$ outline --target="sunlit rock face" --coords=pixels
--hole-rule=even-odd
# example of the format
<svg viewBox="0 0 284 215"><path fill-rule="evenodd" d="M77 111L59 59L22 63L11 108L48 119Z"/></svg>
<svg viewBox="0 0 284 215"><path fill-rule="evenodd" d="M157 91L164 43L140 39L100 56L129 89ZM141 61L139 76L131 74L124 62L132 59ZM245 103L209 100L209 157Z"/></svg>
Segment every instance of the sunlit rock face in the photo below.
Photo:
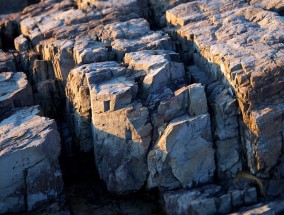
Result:
<svg viewBox="0 0 284 215"><path fill-rule="evenodd" d="M2 172L0 182L0 213L13 212L21 211L25 209L30 210L36 207L36 205L58 195L62 191L63 185L58 159L60 152L60 137L54 120L49 119L41 116L38 106L34 106L29 108L20 108L13 111L9 117L0 122L0 168Z"/></svg>

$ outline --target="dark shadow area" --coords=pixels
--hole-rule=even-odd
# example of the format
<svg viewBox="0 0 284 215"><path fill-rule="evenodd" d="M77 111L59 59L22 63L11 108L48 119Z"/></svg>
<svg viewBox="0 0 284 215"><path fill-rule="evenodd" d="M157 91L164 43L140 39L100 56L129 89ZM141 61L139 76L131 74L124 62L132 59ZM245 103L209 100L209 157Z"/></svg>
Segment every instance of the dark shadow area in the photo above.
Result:
<svg viewBox="0 0 284 215"><path fill-rule="evenodd" d="M19 12L25 8L26 7L32 4L36 4L40 2L40 0L13 0L9 1L5 0L0 0L0 14L5 14Z"/></svg>

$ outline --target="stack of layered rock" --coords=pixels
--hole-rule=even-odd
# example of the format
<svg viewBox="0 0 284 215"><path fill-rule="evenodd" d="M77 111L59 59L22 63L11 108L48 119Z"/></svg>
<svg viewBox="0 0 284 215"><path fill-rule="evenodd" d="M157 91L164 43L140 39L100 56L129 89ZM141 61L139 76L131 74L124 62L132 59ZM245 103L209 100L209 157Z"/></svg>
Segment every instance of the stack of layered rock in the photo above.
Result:
<svg viewBox="0 0 284 215"><path fill-rule="evenodd" d="M257 192L254 185L244 183L237 186L226 183L219 185L205 185L235 178L238 172L248 167L251 172L265 178L277 178L268 182L268 194L273 192L284 176L282 147L284 138L283 61L283 19L281 2L253 1L249 4L244 0L232 1L210 0L194 1L138 1L117 1L77 0L77 8L71 0L49 0L25 8L19 19L21 35L15 39L15 46L19 54L21 65L26 73L12 73L17 70L15 58L11 54L0 52L0 85L4 90L0 98L2 135L0 161L6 162L18 153L32 153L30 160L22 160L21 168L15 171L20 176L14 186L9 184L14 177L14 162L8 169L9 173L0 184L4 191L0 195L0 213L10 211L16 201L22 202L16 210L23 209L26 204L30 210L39 202L60 193L62 187L57 158L60 150L59 139L54 121L38 116L38 108L34 107L14 110L8 119L5 114L13 108L40 104L45 115L54 117L64 104L66 98L66 114L72 130L74 140L82 152L94 152L95 160L100 177L106 184L109 191L118 193L138 191L146 184L148 189L158 187L161 191L168 214L201 214L228 213L244 205L249 205L257 202ZM179 50L165 31L152 31L148 22L143 18L151 7L157 26L174 25L171 35L178 39ZM190 65L186 69L175 51L180 51L182 59ZM33 83L34 102L27 79ZM37 186L30 187L36 178L41 183ZM20 135L13 134L13 126L20 130ZM41 185L42 178L48 178L48 184ZM72 154L73 145L67 145L67 150ZM43 171L43 165L48 166L48 171ZM18 200L14 195L19 191Z"/></svg>
<svg viewBox="0 0 284 215"><path fill-rule="evenodd" d="M230 94L237 99L242 114L241 135L242 142L245 146L246 154L248 165L252 173L258 174L264 177L269 177L270 171L279 161L282 153L283 135L283 110L284 104L283 95L283 40L284 32L280 26L284 25L283 18L276 13L265 10L260 6L273 9L272 2L277 6L277 1L271 2L270 6L264 1L256 3L253 1L251 5L247 5L246 1L223 2L217 1L199 1L182 4L168 11L167 12L167 20L170 24L181 26L177 33L181 38L185 38L188 54L192 57L195 64L199 66L212 81L218 79L223 82ZM233 99L231 103L228 99L227 103L233 104ZM210 33L204 34L204 30ZM207 91L211 90L209 85ZM217 122L217 127L221 124Z"/></svg>
<svg viewBox="0 0 284 215"><path fill-rule="evenodd" d="M35 208L38 204L56 196L62 191L63 186L58 159L60 152L60 137L56 127L55 121L40 116L39 106L32 106L34 107L16 109L8 115L11 115L0 122L0 166L1 171L0 188L0 213L13 212L17 212L26 209L30 210Z"/></svg>

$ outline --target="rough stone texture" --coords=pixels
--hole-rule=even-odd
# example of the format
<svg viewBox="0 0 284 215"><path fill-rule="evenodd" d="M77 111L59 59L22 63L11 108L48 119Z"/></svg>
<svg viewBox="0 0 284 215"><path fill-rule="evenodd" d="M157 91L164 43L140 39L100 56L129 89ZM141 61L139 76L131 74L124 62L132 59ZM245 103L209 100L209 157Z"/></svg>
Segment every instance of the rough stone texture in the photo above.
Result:
<svg viewBox="0 0 284 215"><path fill-rule="evenodd" d="M133 18L139 18L148 13L148 8L147 1L145 0L127 0L129 1L121 0L110 0L106 1L86 0L77 0L77 4L79 8L84 8L97 9L102 17L102 22L107 22L111 21L113 22L116 20L129 20Z"/></svg>
<svg viewBox="0 0 284 215"><path fill-rule="evenodd" d="M55 121L39 116L40 112L37 106L28 108L16 109L11 116L0 122L0 167L1 171L0 188L0 213L13 212L24 210L26 205L28 210L33 209L37 204L50 198L55 197L62 191L63 185L58 160L60 152L60 137L56 126Z"/></svg>
<svg viewBox="0 0 284 215"><path fill-rule="evenodd" d="M15 38L14 42L15 48L18 52L22 52L30 50L29 49L29 44L28 40L23 36L25 35L21 35L19 36L16 38Z"/></svg>
<svg viewBox="0 0 284 215"><path fill-rule="evenodd" d="M49 80L49 79L54 80L55 78L55 76L52 65L50 61L39 60L35 60L34 62L33 73L33 79L34 83L38 83L42 81Z"/></svg>
<svg viewBox="0 0 284 215"><path fill-rule="evenodd" d="M67 77L71 69L75 66L75 62L73 58L73 53L74 41L72 40L57 40L53 42L43 40L37 47L38 51L38 52L42 54L44 60L51 61L52 61L55 74L56 78L61 81L65 84L67 79Z"/></svg>
<svg viewBox="0 0 284 215"><path fill-rule="evenodd" d="M111 47L104 43L96 41L88 35L84 35L76 37L74 48L74 59L76 64L86 64L90 63L106 61L113 60L114 58L113 51L112 53Z"/></svg>
<svg viewBox="0 0 284 215"><path fill-rule="evenodd" d="M167 10L182 3L193 1L194 0L166 0L168 1L162 0L149 0L150 8L152 10L153 16L153 22L160 27L164 27L166 24L166 19L165 14L166 10Z"/></svg>
<svg viewBox="0 0 284 215"><path fill-rule="evenodd" d="M151 31L148 23L145 19L139 18L141 19L132 19L128 21L124 22L111 23L111 24L96 27L95 31L97 32L98 38L105 42L110 43L116 55L116 57L119 61L123 60L124 54L129 52L133 52L141 50L153 50L158 49L171 50L175 49L169 36L162 31Z"/></svg>
<svg viewBox="0 0 284 215"><path fill-rule="evenodd" d="M282 197L281 199L268 202L269 203L260 203L255 205L248 208L239 209L241 214L246 215L254 214L263 215L268 215L283 214L284 210L284 203ZM232 215L236 215L240 213L233 213Z"/></svg>
<svg viewBox="0 0 284 215"><path fill-rule="evenodd" d="M189 115L194 116L200 115L201 114L205 114L208 112L207 105L207 100L204 88L201 84L193 84L189 86Z"/></svg>
<svg viewBox="0 0 284 215"><path fill-rule="evenodd" d="M63 145L68 155L94 151L96 163L100 175L110 191L119 193L139 190L147 182L148 188L157 187L161 189L194 188L198 189L176 194L173 203L166 207L172 214L185 213L227 213L240 207L255 202L256 188L228 190L228 179L235 178L240 171L250 169L252 173L262 177L267 196L277 197L283 192L284 162L283 149L284 129L283 70L283 2L278 0L250 0L202 0L198 1L184 0L102 0L77 0L77 6L74 0L42 0L40 4L31 5L18 14L0 16L0 48L6 51L13 48L13 41L17 52L0 52L0 75L22 68L33 86L35 102L41 105L45 115L62 118L66 93L67 97L66 108L67 118L62 127L62 140L69 139ZM25 172L27 192L33 192L31 184L37 184L37 175L47 179L55 170L40 163ZM223 188L200 188L201 184L212 182L217 183L222 182ZM14 88L9 85L11 81L4 81L8 94L15 98ZM39 195L31 195L24 198L33 204L36 198L46 198ZM5 106L10 97L1 103L5 107L3 113L15 106ZM168 20L168 28L158 30L154 28L164 26ZM73 135L66 131L69 124L73 130ZM42 168L46 170L45 175L37 171ZM180 59L188 66L186 70ZM261 188L259 181L252 177ZM72 136L75 143L70 144ZM7 115L0 115L1 120ZM181 204L183 198L188 200Z"/></svg>
<svg viewBox="0 0 284 215"><path fill-rule="evenodd" d="M12 53L8 53L3 51L0 48L0 73L3 72L16 72L17 68L16 70L16 62L14 57Z"/></svg>
<svg viewBox="0 0 284 215"><path fill-rule="evenodd" d="M55 117L61 112L57 112L63 104L64 106L65 99L65 95L63 90L61 89L63 88L61 84L58 80L45 80L38 83L33 87L35 88L34 97L35 103L40 105L41 106L44 113L44 115L51 117Z"/></svg>
<svg viewBox="0 0 284 215"><path fill-rule="evenodd" d="M110 112L106 112L99 114L93 113L92 120L93 125L92 127L94 142L96 164L101 178L106 182L108 190L112 192L122 192L138 190L144 185L147 175L147 164L146 155L150 145L152 125L149 122L149 114L147 109L140 104L137 104L118 110Z"/></svg>
<svg viewBox="0 0 284 215"><path fill-rule="evenodd" d="M148 155L148 170L150 174L148 180L148 187L151 188L158 186L172 189L181 186L189 188L198 185L210 182L213 177L215 168L214 159L214 154L210 126L210 119L207 114L203 114L196 117L192 117L186 116L174 119L166 128L162 135Z"/></svg>
<svg viewBox="0 0 284 215"><path fill-rule="evenodd" d="M223 188L222 186L214 185L209 185L196 189L191 190L169 191L164 193L163 197L165 204L167 213L171 215L173 214L180 215L188 215L194 214L198 215L221 214L227 214L231 212L235 209L244 204L249 205L253 204L257 202L257 193L255 188L251 187L247 184L241 186L242 182L238 182L239 186L235 185L228 188Z"/></svg>
<svg viewBox="0 0 284 215"><path fill-rule="evenodd" d="M207 73L202 69L196 66L190 66L187 73L194 82L199 82L205 85L207 95L208 99L208 104L211 111L212 124L213 132L213 138L215 146L217 150L217 171L219 179L226 179L235 177L238 172L242 170L241 156L240 151L240 141L238 129L238 116L236 100L232 95L230 89L231 88L227 89L220 81L213 77L208 77Z"/></svg>
<svg viewBox="0 0 284 215"><path fill-rule="evenodd" d="M273 147L280 149L283 141L282 126L276 127L273 131L262 125L269 125L274 123L274 117L266 117L258 113L265 113L269 109L269 113L274 116L279 116L279 111L283 113L283 51L283 47L282 38L284 34L283 27L284 22L282 17L272 12L264 10L261 7L248 5L245 1L226 2L214 0L215 1L204 1L182 4L168 11L167 12L167 21L174 25L180 24L182 27L176 31L180 38L184 38L184 47L187 51L187 54L193 58L194 62L206 71L209 77L218 78L224 82L228 89L232 87L236 95L244 123L244 132L242 132L242 140L245 145L250 168L251 172L266 175L278 160L280 152L270 151ZM278 124L282 125L284 120L280 118ZM273 136L273 139L266 138ZM209 32L204 35L204 31Z"/></svg>
<svg viewBox="0 0 284 215"><path fill-rule="evenodd" d="M114 192L122 192L138 190L144 185L147 175L147 166L146 157L148 149L150 145L152 127L149 121L149 114L148 109L137 103L137 105L134 101L138 92L138 85L134 82L135 71L128 70L113 62L109 62L109 68L99 63L95 64L91 64L93 68L86 75L90 93L92 117L92 128L95 156L96 164L101 178L105 181L109 191Z"/></svg>
<svg viewBox="0 0 284 215"><path fill-rule="evenodd" d="M171 51L159 50L146 50L144 51L135 52L131 53L126 53L124 61L127 65L128 63L128 68L136 70L142 70L146 72L146 75L143 81L141 92L142 96L146 99L153 95L158 91L165 89L169 84L174 86L184 82L185 73L183 64L179 61L179 57L177 53Z"/></svg>
<svg viewBox="0 0 284 215"><path fill-rule="evenodd" d="M95 63L81 66L72 70L68 77L66 88L67 103L66 106L67 112L70 118L74 133L75 140L79 143L81 150L86 152L93 150L93 144L91 130L91 103L90 92L86 77L86 73L94 72L98 74L98 81L102 81L107 78L111 78L112 71L122 72L126 69L116 62L105 62L101 63ZM99 74L106 74L102 75L101 80Z"/></svg>
<svg viewBox="0 0 284 215"><path fill-rule="evenodd" d="M25 74L21 72L14 73L10 72L3 72L1 73L0 74L0 118L1 118L3 114L12 110L13 108L20 107L30 106L33 105L33 97L32 90L28 82Z"/></svg>
<svg viewBox="0 0 284 215"><path fill-rule="evenodd" d="M283 15L284 9L284 2L281 0L269 0L271 1L265 0L253 0L249 2L251 4L249 5L254 5L259 6L267 10L269 10L277 12L281 14L282 15Z"/></svg>

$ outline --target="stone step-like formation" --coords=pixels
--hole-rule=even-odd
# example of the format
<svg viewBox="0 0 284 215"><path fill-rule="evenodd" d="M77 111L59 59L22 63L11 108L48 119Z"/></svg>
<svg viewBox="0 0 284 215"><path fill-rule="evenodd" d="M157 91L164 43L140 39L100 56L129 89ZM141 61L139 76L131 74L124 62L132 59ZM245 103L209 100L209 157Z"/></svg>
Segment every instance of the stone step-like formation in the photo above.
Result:
<svg viewBox="0 0 284 215"><path fill-rule="evenodd" d="M5 119L0 122L0 169L1 173L0 182L0 213L23 211L24 209L31 210L40 203L57 196L62 191L63 185L58 159L61 149L60 142L60 138L55 121L41 116L38 105L33 107L16 109Z"/></svg>
<svg viewBox="0 0 284 215"><path fill-rule="evenodd" d="M182 41L184 50L186 50L188 56L192 58L195 64L204 70L207 76L213 79L219 79L223 81L228 90L232 89L236 93L236 97L241 111L243 124L241 128L242 143L245 144L246 151L246 155L251 172L267 177L271 169L278 163L282 148L283 140L283 109L284 105L283 94L284 90L283 77L283 42L284 30L283 32L284 21L282 17L275 13L263 9L252 2L250 6L245 1L198 1L182 4L166 12L168 24L181 26L176 32Z"/></svg>

